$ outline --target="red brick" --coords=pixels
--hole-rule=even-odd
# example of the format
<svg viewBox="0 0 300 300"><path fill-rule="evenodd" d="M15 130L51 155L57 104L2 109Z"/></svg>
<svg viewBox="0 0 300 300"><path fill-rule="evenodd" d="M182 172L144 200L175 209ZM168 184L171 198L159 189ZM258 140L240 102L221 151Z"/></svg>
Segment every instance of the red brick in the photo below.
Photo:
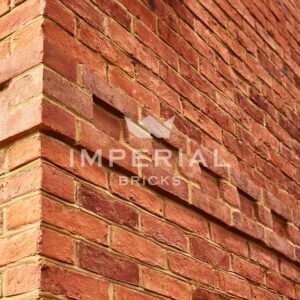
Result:
<svg viewBox="0 0 300 300"><path fill-rule="evenodd" d="M180 249L187 252L187 239L184 234L181 230L164 222L160 220L147 215L141 215L141 231L146 235L154 238L162 242L170 245Z"/></svg>
<svg viewBox="0 0 300 300"><path fill-rule="evenodd" d="M110 16L119 23L126 29L130 31L131 17L128 13L127 10L116 1L110 1L96 0L95 3L100 9Z"/></svg>
<svg viewBox="0 0 300 300"><path fill-rule="evenodd" d="M192 65L197 69L198 67L198 56L195 50L193 49L179 36L169 27L163 22L160 22L159 33L160 33L160 37L169 45L180 55L185 59Z"/></svg>
<svg viewBox="0 0 300 300"><path fill-rule="evenodd" d="M78 25L78 37L82 43L86 45L104 57L113 64L118 66L131 76L133 76L133 65L131 59L127 57L124 53L117 48L103 35L98 32L90 27L86 25L82 21Z"/></svg>
<svg viewBox="0 0 300 300"><path fill-rule="evenodd" d="M183 206L174 202L168 201L166 203L165 212L166 218L171 221L185 228L202 236L207 237L208 235L208 224L206 220L198 213Z"/></svg>
<svg viewBox="0 0 300 300"><path fill-rule="evenodd" d="M112 85L120 89L130 96L143 105L147 108L151 109L154 113L159 114L159 103L157 97L156 97L152 94L146 91L142 86L128 78L115 68L113 68L109 70L109 80Z"/></svg>
<svg viewBox="0 0 300 300"><path fill-rule="evenodd" d="M114 279L119 281L123 281L128 283L137 285L139 281L139 270L138 265L127 260L114 255L100 248L96 248L96 247L85 244L80 244L78 253L79 257L79 262L80 266L86 269L99 274L106 277Z"/></svg>
<svg viewBox="0 0 300 300"><path fill-rule="evenodd" d="M287 296L287 297L294 298L294 287L292 283L286 279L280 276L279 274L271 272L267 272L266 277L267 286L272 289L278 292Z"/></svg>
<svg viewBox="0 0 300 300"><path fill-rule="evenodd" d="M277 300L281 299L279 295L276 295L267 290L256 286L252 286L252 291L254 299L264 299Z"/></svg>
<svg viewBox="0 0 300 300"><path fill-rule="evenodd" d="M191 252L194 257L202 261L224 269L229 269L229 254L220 248L218 248L204 240L192 237L190 240L191 242Z"/></svg>
<svg viewBox="0 0 300 300"><path fill-rule="evenodd" d="M58 1L56 0L50 0L46 2L45 12L45 16L46 15L63 27L65 29L71 33L74 33L75 27L75 15Z"/></svg>
<svg viewBox="0 0 300 300"><path fill-rule="evenodd" d="M134 183L130 183L125 186L121 186L119 183L119 176L116 174L111 174L110 181L110 188L112 191L114 193L129 201L134 203L158 215L162 215L164 202L162 198L161 200L156 194L145 187Z"/></svg>
<svg viewBox="0 0 300 300"><path fill-rule="evenodd" d="M31 264L25 264L9 269L3 273L5 277L4 283L5 287L4 288L4 296L11 296L20 294L30 292L39 288L40 278L40 266Z"/></svg>
<svg viewBox="0 0 300 300"><path fill-rule="evenodd" d="M204 299L217 300L229 300L230 298L226 296L224 296L213 291L206 290L200 287L199 287L194 291L193 296L193 300L200 300Z"/></svg>
<svg viewBox="0 0 300 300"><path fill-rule="evenodd" d="M68 263L74 263L74 257L75 247L73 242L71 238L67 236L52 230L46 228L42 228L41 235L40 253L45 256L62 261Z"/></svg>
<svg viewBox="0 0 300 300"><path fill-rule="evenodd" d="M110 20L108 26L109 37L123 49L131 56L135 57L137 59L143 64L152 70L156 73L158 72L158 65L157 60L154 54L147 48L141 45L124 29L111 19Z"/></svg>
<svg viewBox="0 0 300 300"><path fill-rule="evenodd" d="M66 200L72 202L74 202L75 189L75 184L73 178L60 170L51 166L45 164L43 165L42 166L42 179L41 188L46 191L50 193L65 199Z"/></svg>
<svg viewBox="0 0 300 300"><path fill-rule="evenodd" d="M151 241L141 237L133 233L125 231L125 230L120 228L114 227L112 231L112 238L111 245L113 249L126 255L151 264L162 267L166 267L166 258L167 254L165 250L158 245Z"/></svg>
<svg viewBox="0 0 300 300"><path fill-rule="evenodd" d="M18 227L30 224L31 224L41 220L41 215L40 200L38 196L35 197L27 199L23 199L13 204L6 209L6 221L7 229L11 229L18 228Z"/></svg>
<svg viewBox="0 0 300 300"><path fill-rule="evenodd" d="M81 184L77 194L81 205L85 208L103 217L111 220L117 223L128 226L134 228L138 227L138 213L132 208L115 199L110 196L100 192L95 191L87 186Z"/></svg>
<svg viewBox="0 0 300 300"><path fill-rule="evenodd" d="M252 243L249 244L250 254L250 258L261 265L269 269L274 270L278 270L278 261L277 257L273 253L266 249L264 249L264 248Z"/></svg>
<svg viewBox="0 0 300 300"><path fill-rule="evenodd" d="M28 25L24 27L23 27L14 34L13 52L14 51L22 51L27 45L35 43L39 41L42 37L42 25L43 21L42 18L38 18L38 19L32 22Z"/></svg>
<svg viewBox="0 0 300 300"><path fill-rule="evenodd" d="M115 286L114 292L114 296L116 300L129 300L127 299L134 300L154 300L158 298L154 297L153 297L137 291L131 290L122 286Z"/></svg>
<svg viewBox="0 0 300 300"><path fill-rule="evenodd" d="M259 283L263 282L264 278L264 272L263 268L260 267L236 256L232 256L232 267L233 271L245 278L247 278L256 282Z"/></svg>
<svg viewBox="0 0 300 300"><path fill-rule="evenodd" d="M136 21L135 31L137 35L137 36L142 43L149 47L156 53L166 62L175 69L178 69L178 60L176 52L169 45L163 41L154 33L146 27L143 23L138 21L137 23Z"/></svg>
<svg viewBox="0 0 300 300"><path fill-rule="evenodd" d="M139 2L133 3L129 0L120 0L120 1L126 8L129 11L134 15L135 15L137 19L141 20L147 27L153 31L157 30L156 29L156 18L157 18L143 3Z"/></svg>
<svg viewBox="0 0 300 300"><path fill-rule="evenodd" d="M83 68L83 74L82 76L83 86L96 96L97 98L102 100L106 104L112 107L123 115L125 115L135 120L137 119L138 109L138 105L136 101L132 98L120 90L113 87L105 81L95 73L86 68Z"/></svg>
<svg viewBox="0 0 300 300"><path fill-rule="evenodd" d="M221 245L231 251L238 254L243 256L247 256L248 254L248 248L247 241L243 238L232 232L216 224L212 223L211 224L211 236L213 241Z"/></svg>
<svg viewBox="0 0 300 300"><path fill-rule="evenodd" d="M38 136L30 136L32 137L22 139L13 144L8 151L8 166L9 170L12 170L16 168L31 162L39 157L41 153L41 147Z"/></svg>
<svg viewBox="0 0 300 300"><path fill-rule="evenodd" d="M243 298L250 299L251 297L251 290L250 285L247 281L231 275L231 274L223 272L224 271L218 271L216 274L216 286L220 289L232 294Z"/></svg>
<svg viewBox="0 0 300 300"><path fill-rule="evenodd" d="M49 70L45 69L43 75L43 90L46 95L54 99L73 110L78 114L82 115L88 119L92 119L93 113L93 103L92 96L88 94L72 83L71 82Z"/></svg>
<svg viewBox="0 0 300 300"><path fill-rule="evenodd" d="M180 111L181 109L181 104L179 95L176 93L157 77L152 73L144 68L141 67L137 65L136 68L136 73L137 81L143 85L163 100L173 107Z"/></svg>
<svg viewBox="0 0 300 300"><path fill-rule="evenodd" d="M104 14L95 8L91 3L86 0L84 0L80 2L76 2L68 0L62 0L63 4L82 17L91 25L100 31L103 31Z"/></svg>
<svg viewBox="0 0 300 300"><path fill-rule="evenodd" d="M168 259L169 257L169 262L170 270L175 273L182 276L186 277L195 281L210 285L214 285L214 270L210 267L197 261L190 258L177 253L170 253Z"/></svg>
<svg viewBox="0 0 300 300"><path fill-rule="evenodd" d="M193 188L192 193L192 202L196 207L209 214L213 216L227 224L231 224L231 209L222 202L216 198L212 197L211 196L207 194L207 191L203 191L197 188Z"/></svg>
<svg viewBox="0 0 300 300"><path fill-rule="evenodd" d="M8 201L13 198L32 192L37 191L41 186L41 179L42 173L40 167L35 165L32 169L24 169L21 171L8 177L5 177L0 180L0 184L1 188L0 193L0 203L4 203Z"/></svg>
<svg viewBox="0 0 300 300"><path fill-rule="evenodd" d="M45 197L42 197L42 219L43 221L52 225L60 227L74 234L79 235L96 242L104 244L107 244L107 232L106 224L95 217L71 207L64 205L60 204Z"/></svg>
<svg viewBox="0 0 300 300"><path fill-rule="evenodd" d="M102 167L98 167L97 163L92 164L92 167L86 160L84 165L81 165L81 156L80 152L76 151L75 149L69 148L69 146L59 141L48 136L41 136L41 156L45 159L78 176L84 179L100 186L106 186L106 175L105 171ZM71 162L72 154L71 149L74 150L73 155L74 153L73 159L74 157L73 165Z"/></svg>
<svg viewBox="0 0 300 300"><path fill-rule="evenodd" d="M0 27L4 29L1 31L0 38L2 39L10 34L19 28L23 25L34 19L38 16L42 14L44 5L44 2L40 0L30 0L32 1L28 1L25 5L20 6L13 10L9 13L2 17L1 18L0 23Z"/></svg>
<svg viewBox="0 0 300 300"><path fill-rule="evenodd" d="M185 300L190 299L190 286L187 284L177 279L147 268L142 268L141 273L141 281L144 288L166 296L175 299Z"/></svg>
<svg viewBox="0 0 300 300"><path fill-rule="evenodd" d="M67 297L80 300L93 300L99 298L105 300L109 300L108 293L108 283L102 280L96 279L93 277L82 274L76 271L71 270L56 266L50 265L42 265L41 285L41 289L46 292L49 292L55 295L59 295L63 294Z"/></svg>
<svg viewBox="0 0 300 300"><path fill-rule="evenodd" d="M19 260L23 258L32 256L37 254L38 250L39 236L39 231L35 229L33 230L27 231L9 238L10 239L2 237L0 241L0 250L2 254L0 258L0 265L2 266Z"/></svg>

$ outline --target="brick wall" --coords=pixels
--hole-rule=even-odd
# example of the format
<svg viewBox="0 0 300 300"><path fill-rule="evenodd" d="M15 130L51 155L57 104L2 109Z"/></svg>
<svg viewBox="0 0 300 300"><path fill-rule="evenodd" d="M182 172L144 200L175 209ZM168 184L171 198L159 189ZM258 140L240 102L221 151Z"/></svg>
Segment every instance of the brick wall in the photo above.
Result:
<svg viewBox="0 0 300 300"><path fill-rule="evenodd" d="M1 0L0 10L0 296L4 299L152 300L157 299L197 300L262 299L300 299L300 101L299 2L291 0L279 1L199 0ZM141 132L141 121L146 115L163 122L175 115L170 137L139 139L126 126L124 117L128 117ZM82 148L91 155L102 149L103 165L80 163ZM155 164L155 151L159 149L166 149L172 153L171 163ZM149 184L151 176L176 176L179 184ZM109 152L113 148L122 149L128 156L109 167ZM134 175L146 179L147 183L120 185L120 178L130 178ZM206 163L190 165L186 164L200 148ZM133 166L129 157L135 152L149 166ZM217 149L220 161L230 164L230 168L219 168L212 164Z"/></svg>

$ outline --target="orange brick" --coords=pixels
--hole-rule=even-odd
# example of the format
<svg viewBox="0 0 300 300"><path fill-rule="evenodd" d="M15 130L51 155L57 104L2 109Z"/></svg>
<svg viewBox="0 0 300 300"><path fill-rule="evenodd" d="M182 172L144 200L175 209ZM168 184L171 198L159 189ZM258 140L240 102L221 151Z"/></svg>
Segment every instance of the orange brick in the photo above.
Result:
<svg viewBox="0 0 300 300"><path fill-rule="evenodd" d="M164 267L166 266L166 258L167 254L165 250L158 245L152 242L133 233L124 230L120 228L114 227L112 233L112 248L124 254L138 259L157 266Z"/></svg>

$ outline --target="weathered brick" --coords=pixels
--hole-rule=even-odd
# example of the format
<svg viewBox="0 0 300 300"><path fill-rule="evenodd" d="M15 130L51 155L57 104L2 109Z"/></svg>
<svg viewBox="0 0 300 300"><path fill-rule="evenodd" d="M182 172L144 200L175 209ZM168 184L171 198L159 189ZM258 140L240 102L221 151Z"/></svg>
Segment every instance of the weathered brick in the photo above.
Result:
<svg viewBox="0 0 300 300"><path fill-rule="evenodd" d="M182 282L175 278L163 274L148 268L142 268L141 273L141 281L144 288L166 296L175 299L185 300L190 298L190 286L186 283Z"/></svg>
<svg viewBox="0 0 300 300"><path fill-rule="evenodd" d="M100 280L90 276L85 275L76 271L52 265L43 265L41 275L41 289L48 292L58 295L60 294L64 294L68 297L73 298L80 300L84 299L89 300L100 298L104 300L109 300L108 291L108 283L100 279Z"/></svg>
<svg viewBox="0 0 300 300"><path fill-rule="evenodd" d="M95 272L103 276L128 283L137 285L139 280L139 270L138 265L127 260L114 255L100 248L96 248L96 247L85 244L79 244L79 262L80 266L93 272Z"/></svg>
<svg viewBox="0 0 300 300"><path fill-rule="evenodd" d="M120 228L114 227L112 233L112 239L111 244L113 249L131 257L133 257L151 264L162 267L165 267L166 261L167 252L157 244L144 238Z"/></svg>

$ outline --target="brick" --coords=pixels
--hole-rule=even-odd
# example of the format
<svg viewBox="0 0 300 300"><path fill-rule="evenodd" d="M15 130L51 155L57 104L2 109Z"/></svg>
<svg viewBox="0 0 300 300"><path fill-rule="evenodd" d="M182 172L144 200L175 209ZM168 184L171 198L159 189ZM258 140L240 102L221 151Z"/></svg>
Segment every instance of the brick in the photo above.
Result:
<svg viewBox="0 0 300 300"><path fill-rule="evenodd" d="M191 245L191 252L194 257L202 261L224 269L229 269L229 254L220 248L218 248L204 240L196 238L195 239L194 237L190 239Z"/></svg>
<svg viewBox="0 0 300 300"><path fill-rule="evenodd" d="M148 263L156 266L165 267L166 263L166 258L167 254L165 250L158 245L135 234L130 232L125 231L125 230L120 228L114 227L112 233L112 238L111 245L113 249L126 255Z"/></svg>
<svg viewBox="0 0 300 300"><path fill-rule="evenodd" d="M73 1L67 0L62 0L63 4L82 17L92 26L99 30L99 31L103 31L104 14L93 6L89 1L84 0L79 3L77 3Z"/></svg>
<svg viewBox="0 0 300 300"><path fill-rule="evenodd" d="M151 12L151 10L146 7L147 6L140 2L133 3L129 0L122 0L120 1L126 8L126 9L138 19L142 21L150 30L155 31L156 29L156 15Z"/></svg>
<svg viewBox="0 0 300 300"><path fill-rule="evenodd" d="M13 236L10 239L2 237L0 241L0 249L2 254L0 260L0 265L2 266L19 260L23 258L32 256L37 254L38 250L39 236L39 231L35 229Z"/></svg>
<svg viewBox="0 0 300 300"><path fill-rule="evenodd" d="M280 273L284 276L294 281L299 283L300 273L299 269L293 264L290 263L285 260L281 260L280 265Z"/></svg>
<svg viewBox="0 0 300 300"><path fill-rule="evenodd" d="M111 19L108 25L108 31L109 37L123 49L131 56L135 57L137 59L143 64L156 73L158 72L158 67L157 60L154 54L149 50L145 47L138 44L136 40L124 29Z"/></svg>
<svg viewBox="0 0 300 300"><path fill-rule="evenodd" d="M17 8L13 10L9 13L2 17L1 18L0 23L0 27L4 29L3 30L0 35L1 40L2 39L12 33L23 25L30 21L34 19L38 16L42 14L44 5L44 2L39 0L30 0L32 1L28 1L25 5L17 7Z"/></svg>
<svg viewBox="0 0 300 300"><path fill-rule="evenodd" d="M168 276L148 268L142 268L141 273L141 277L142 285L145 289L150 290L174 299L179 299L181 300L190 299L190 287L188 284L184 283L173 277Z"/></svg>
<svg viewBox="0 0 300 300"><path fill-rule="evenodd" d="M154 297L153 297L137 291L131 290L122 286L115 286L114 292L114 296L116 300L125 300L129 299L136 300L153 300L158 298Z"/></svg>
<svg viewBox="0 0 300 300"><path fill-rule="evenodd" d="M238 212L234 212L233 215L233 226L238 229L257 239L263 239L264 235L264 231L262 226L246 216Z"/></svg>
<svg viewBox="0 0 300 300"><path fill-rule="evenodd" d="M110 179L110 188L112 192L131 202L132 202L158 215L162 215L164 202L163 199L161 199L153 192L145 187L134 183L130 183L125 186L121 186L119 183L119 175L115 174L111 174Z"/></svg>
<svg viewBox="0 0 300 300"><path fill-rule="evenodd" d="M93 104L92 95L88 94L72 83L71 82L49 70L45 69L43 75L43 90L46 95L54 99L75 111L76 113L81 115L88 119L92 119L93 113Z"/></svg>
<svg viewBox="0 0 300 300"><path fill-rule="evenodd" d="M41 289L44 291L49 292L56 295L64 294L68 297L80 300L84 299L89 300L100 298L104 300L108 300L108 283L102 280L96 279L93 277L85 275L75 271L52 265L42 265L41 285ZM87 285L90 288L86 289Z"/></svg>
<svg viewBox="0 0 300 300"><path fill-rule="evenodd" d="M46 2L45 11L45 15L46 15L56 22L65 29L71 33L74 33L75 27L75 15L58 1L56 0L50 0Z"/></svg>
<svg viewBox="0 0 300 300"><path fill-rule="evenodd" d="M114 46L105 36L85 24L86 23L81 22L78 25L78 37L81 41L84 44L104 57L113 64L119 67L125 71L125 72L131 76L133 76L133 65L131 59L127 57L124 53Z"/></svg>
<svg viewBox="0 0 300 300"><path fill-rule="evenodd" d="M4 296L11 296L20 294L30 292L39 288L40 276L40 268L38 265L30 264L25 264L9 269L4 273Z"/></svg>
<svg viewBox="0 0 300 300"><path fill-rule="evenodd" d="M28 168L8 177L2 178L0 181L1 190L0 191L0 203L4 203L9 201L10 199L29 193L33 192L37 190L41 187L41 168L37 166L33 167L35 168L29 169Z"/></svg>
<svg viewBox="0 0 300 300"><path fill-rule="evenodd" d="M125 76L118 70L114 68L112 68L109 72L109 80L110 82L113 86L118 88L125 92L125 93L143 105L147 108L151 109L154 113L159 114L159 103L157 98L153 95L147 92L143 87L138 84Z"/></svg>
<svg viewBox="0 0 300 300"><path fill-rule="evenodd" d="M109 2L101 0L96 0L95 3L100 9L110 16L119 23L126 29L129 31L130 30L131 18L126 9L115 1L111 1Z"/></svg>
<svg viewBox="0 0 300 300"><path fill-rule="evenodd" d="M179 68L178 67L178 56L174 50L168 44L163 41L154 33L150 30L141 22L136 22L135 31L140 41L150 48L156 53L166 62L175 69Z"/></svg>
<svg viewBox="0 0 300 300"><path fill-rule="evenodd" d="M230 298L226 296L224 296L213 291L206 290L200 287L199 287L194 291L193 296L193 300L211 299L212 300L229 300Z"/></svg>
<svg viewBox="0 0 300 300"><path fill-rule="evenodd" d="M125 158L120 160L111 161L114 166L118 165L122 168L129 171L130 173L137 174L137 167L132 164L132 154L131 149L127 148L113 138L98 130L95 127L83 122L80 123L79 140L79 144L84 148L95 153L99 150L101 150L101 157L109 161L110 157L110 153L111 149L115 149L125 152Z"/></svg>
<svg viewBox="0 0 300 300"><path fill-rule="evenodd" d="M216 224L212 223L211 226L211 236L213 241L219 244L233 252L243 256L247 256L248 254L248 249L247 242L244 238L240 237L236 234Z"/></svg>
<svg viewBox="0 0 300 300"><path fill-rule="evenodd" d="M271 252L269 250L265 249L264 248L252 243L249 244L249 249L250 253L249 255L251 259L263 266L269 269L274 270L278 270L278 261L276 255L275 255Z"/></svg>
<svg viewBox="0 0 300 300"><path fill-rule="evenodd" d="M25 225L32 224L38 221L40 221L41 217L41 212L40 201L39 196L27 199L23 199L15 203L8 207L5 214L6 218L7 229L14 229Z"/></svg>
<svg viewBox="0 0 300 300"><path fill-rule="evenodd" d="M74 234L76 234L96 242L104 244L107 244L107 232L106 224L93 216L75 209L51 200L43 196L42 201L42 220L47 223L55 226L60 227Z"/></svg>
<svg viewBox="0 0 300 300"><path fill-rule="evenodd" d="M171 221L185 228L202 236L207 237L208 235L208 224L206 220L198 213L191 210L186 207L176 203L175 202L167 201L166 203L165 212L166 218Z"/></svg>
<svg viewBox="0 0 300 300"><path fill-rule="evenodd" d="M8 166L9 170L12 170L16 168L31 162L32 161L33 161L39 157L41 152L41 147L38 136L32 136L28 138L21 139L12 145L8 151Z"/></svg>
<svg viewBox="0 0 300 300"><path fill-rule="evenodd" d="M137 81L143 85L148 89L155 94L160 98L173 107L180 111L181 109L181 103L179 95L170 88L168 86L152 73L144 68L141 67L137 65L136 68L136 73Z"/></svg>
<svg viewBox="0 0 300 300"><path fill-rule="evenodd" d="M231 209L222 202L216 198L208 196L207 192L206 192L194 187L193 186L192 195L192 202L196 207L209 214L213 216L227 224L231 224Z"/></svg>
<svg viewBox="0 0 300 300"><path fill-rule="evenodd" d="M252 292L255 299L262 299L279 300L280 298L280 296L276 295L265 289L255 286L252 287Z"/></svg>
<svg viewBox="0 0 300 300"><path fill-rule="evenodd" d="M137 119L138 109L138 105L136 101L132 98L120 90L113 87L105 81L94 72L91 72L88 68L83 68L82 75L82 79L84 87L94 94L97 98L102 100L106 104L107 104L123 115L125 115L135 120Z"/></svg>
<svg viewBox="0 0 300 300"><path fill-rule="evenodd" d="M169 257L169 262L170 270L175 273L182 276L186 277L195 281L210 285L214 285L214 270L210 267L197 261L190 258L177 253L170 253L168 259Z"/></svg>
<svg viewBox="0 0 300 300"><path fill-rule="evenodd" d="M254 281L258 283L263 282L264 278L264 272L263 268L260 267L236 256L233 256L232 263L232 270L243 277L247 278Z"/></svg>
<svg viewBox="0 0 300 300"><path fill-rule="evenodd" d="M183 250L183 251L187 251L187 239L182 231L175 227L170 225L150 216L146 215L141 215L141 231L146 235L154 238L162 242Z"/></svg>
<svg viewBox="0 0 300 300"><path fill-rule="evenodd" d="M220 194L223 199L230 204L236 207L239 207L240 205L240 198L237 189L233 186L229 184L226 182L220 182Z"/></svg>
<svg viewBox="0 0 300 300"><path fill-rule="evenodd" d="M46 191L50 193L65 199L66 200L72 202L74 202L75 189L75 184L73 178L60 170L53 167L45 164L46 165L42 165L42 179L41 188Z"/></svg>
<svg viewBox="0 0 300 300"><path fill-rule="evenodd" d="M237 296L248 299L251 298L251 290L250 285L247 281L231 275L222 271L218 271L216 274L216 286L220 289Z"/></svg>
<svg viewBox="0 0 300 300"><path fill-rule="evenodd" d="M294 298L294 288L292 283L286 279L280 276L279 274L271 272L267 272L266 277L267 286L272 289L278 292L287 296L287 297Z"/></svg>
<svg viewBox="0 0 300 300"><path fill-rule="evenodd" d="M106 186L106 174L102 166L98 167L97 163L92 164L92 166L86 161L84 161L84 165L81 165L81 156L80 152L76 151L65 144L59 141L48 136L42 136L40 141L41 145L41 156L45 159L78 176L84 179L100 186ZM72 156L74 159L72 164L71 160ZM73 155L72 154L71 149L74 150Z"/></svg>
<svg viewBox="0 0 300 300"><path fill-rule="evenodd" d="M120 224L135 228L138 226L138 214L135 209L134 209L129 206L125 205L121 202L114 199L110 196L103 193L98 192L92 189L87 186L81 184L79 189L77 193L80 203L83 207L101 216L108 219Z"/></svg>
<svg viewBox="0 0 300 300"><path fill-rule="evenodd" d="M106 65L102 58L100 58L97 54L85 47L84 47L75 39L67 33L51 22L45 19L43 26L45 50L46 54L44 60L47 66L63 75L67 74L71 79L76 80L76 69L78 64L82 64L88 66L93 71L103 78L104 78L104 72ZM99 19L97 15L95 22L99 23ZM89 15L92 19L93 14ZM84 5L85 1L80 4ZM55 54L52 54L53 50Z"/></svg>
<svg viewBox="0 0 300 300"><path fill-rule="evenodd" d="M42 228L41 233L41 237L40 252L42 255L68 263L74 263L74 257L75 247L73 242L70 237L52 230L46 228Z"/></svg>
<svg viewBox="0 0 300 300"><path fill-rule="evenodd" d="M123 281L132 284L137 285L139 280L139 270L138 265L127 260L113 255L110 253L99 248L85 244L79 244L79 262L80 266L93 272L95 272L103 276L114 279L119 281Z"/></svg>

